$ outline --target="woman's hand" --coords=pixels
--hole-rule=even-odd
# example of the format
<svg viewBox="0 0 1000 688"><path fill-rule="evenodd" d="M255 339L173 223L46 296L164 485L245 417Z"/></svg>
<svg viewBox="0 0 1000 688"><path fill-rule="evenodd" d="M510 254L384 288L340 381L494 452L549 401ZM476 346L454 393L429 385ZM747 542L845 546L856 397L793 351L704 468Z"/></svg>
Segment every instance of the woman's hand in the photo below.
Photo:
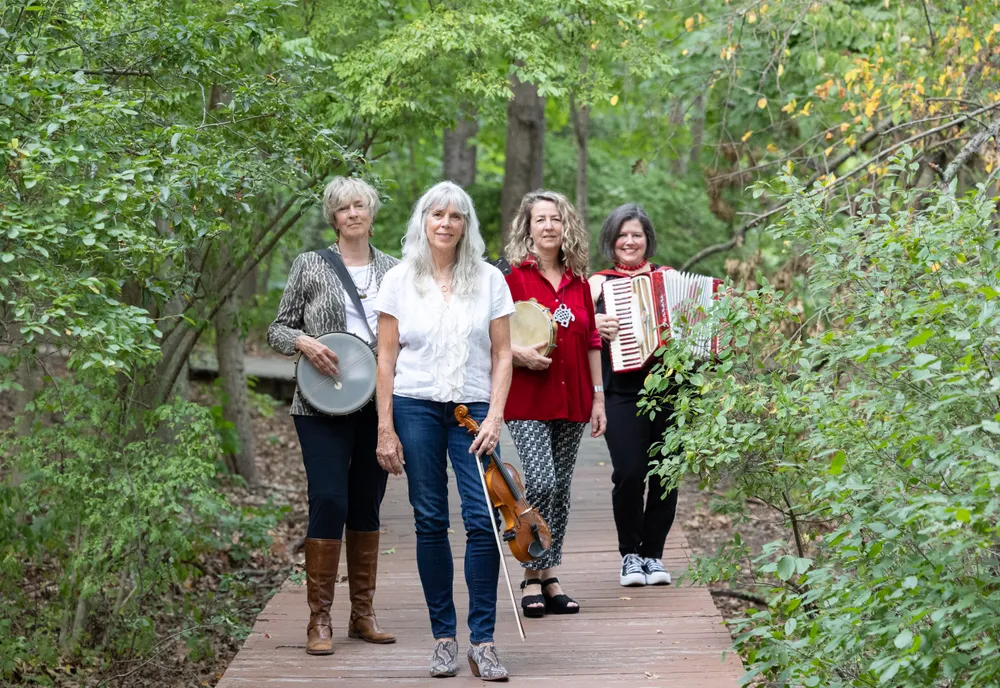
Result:
<svg viewBox="0 0 1000 688"><path fill-rule="evenodd" d="M603 394L599 394L594 397L591 418L591 437L597 438L603 435L606 429L607 423L605 404Z"/></svg>
<svg viewBox="0 0 1000 688"><path fill-rule="evenodd" d="M297 337L295 341L295 348L303 354L319 371L325 375L330 376L336 375L339 371L337 365L339 362L337 355L329 348L314 338L308 335L302 334Z"/></svg>
<svg viewBox="0 0 1000 688"><path fill-rule="evenodd" d="M598 313L595 317L596 321L597 329L602 339L609 341L613 341L617 336L619 329L619 320L613 316Z"/></svg>
<svg viewBox="0 0 1000 688"><path fill-rule="evenodd" d="M552 359L541 354L541 351L548 347L548 342L539 342L539 343L528 347L513 345L511 347L514 365L538 371L545 370L550 366Z"/></svg>
<svg viewBox="0 0 1000 688"><path fill-rule="evenodd" d="M480 425L480 430L473 442L469 451L476 454L479 459L484 453L489 454L493 452L498 444L500 436L500 430L501 420L488 415Z"/></svg>
<svg viewBox="0 0 1000 688"><path fill-rule="evenodd" d="M378 431L378 438L376 454L378 462L383 469L392 474L397 476L403 473L404 458L402 445L397 435L392 427L380 425Z"/></svg>

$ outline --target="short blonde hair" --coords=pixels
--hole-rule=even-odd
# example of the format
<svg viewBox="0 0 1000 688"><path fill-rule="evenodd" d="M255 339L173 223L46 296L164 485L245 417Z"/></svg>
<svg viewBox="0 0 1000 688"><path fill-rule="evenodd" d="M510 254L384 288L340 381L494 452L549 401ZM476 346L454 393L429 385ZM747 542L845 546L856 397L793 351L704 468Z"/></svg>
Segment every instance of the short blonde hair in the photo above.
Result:
<svg viewBox="0 0 1000 688"><path fill-rule="evenodd" d="M565 196L556 192L545 190L536 190L525 195L514 219L511 224L509 237L506 249L506 256L512 265L517 266L521 265L529 254L538 259L530 233L531 212L534 205L541 201L548 201L555 204L562 218L563 230L563 238L559 257L564 267L569 269L574 275L586 278L589 261L589 237L586 229L576 210Z"/></svg>
<svg viewBox="0 0 1000 688"><path fill-rule="evenodd" d="M362 179L337 176L330 181L325 188L323 195L323 215L329 225L339 232L334 223L336 210L349 203L360 199L366 206L373 222L380 206L380 201L377 191L370 185Z"/></svg>

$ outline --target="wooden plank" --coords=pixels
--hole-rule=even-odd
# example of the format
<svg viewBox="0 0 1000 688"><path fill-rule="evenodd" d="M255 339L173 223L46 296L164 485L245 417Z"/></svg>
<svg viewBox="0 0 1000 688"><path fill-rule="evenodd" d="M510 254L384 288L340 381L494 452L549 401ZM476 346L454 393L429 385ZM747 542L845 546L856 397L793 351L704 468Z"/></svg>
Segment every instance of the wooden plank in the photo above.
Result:
<svg viewBox="0 0 1000 688"><path fill-rule="evenodd" d="M732 640L706 589L690 586L623 588L618 584L619 557L610 503L610 467L603 441L585 438L573 484L572 508L560 576L567 591L581 603L580 614L524 620L528 641L520 642L502 573L498 591L497 648L514 681L535 685L682 688L732 688L744 671L738 655L728 651ZM426 675L433 642L416 568L412 514L406 495L405 479L391 478L383 510L382 550L393 552L380 557L379 587L375 601L380 624L397 635L397 644L378 646L346 638L349 603L346 582L337 586L333 611L336 654L325 657L310 657L303 652L308 613L304 587L287 582L262 611L249 638L218 684L219 688L289 688L333 686L340 688L386 685L439 686L441 682ZM463 574L464 536L453 477L449 492L455 569L455 604L459 622L460 672L447 686L483 685L470 674L464 655L468 647L467 596ZM675 575L686 569L691 553L680 527L676 523L665 548L664 563ZM521 567L511 558L506 561L514 586L522 577ZM517 459L505 437L505 460Z"/></svg>

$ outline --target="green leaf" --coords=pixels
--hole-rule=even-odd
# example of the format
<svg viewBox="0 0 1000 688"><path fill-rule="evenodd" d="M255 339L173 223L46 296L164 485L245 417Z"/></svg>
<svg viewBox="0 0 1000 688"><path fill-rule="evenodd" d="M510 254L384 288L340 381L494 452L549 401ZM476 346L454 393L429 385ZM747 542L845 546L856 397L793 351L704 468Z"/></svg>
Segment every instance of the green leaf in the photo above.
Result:
<svg viewBox="0 0 1000 688"><path fill-rule="evenodd" d="M965 508L960 508L956 510L955 515L956 520L963 523L969 523L971 519L971 513L969 509Z"/></svg>
<svg viewBox="0 0 1000 688"><path fill-rule="evenodd" d="M783 581L788 581L794 575L796 568L796 558L789 555L784 555L778 560L776 573L779 579Z"/></svg>
<svg viewBox="0 0 1000 688"><path fill-rule="evenodd" d="M896 648L901 649L907 648L912 645L913 637L913 633L909 629L905 629L898 634L894 640L894 644Z"/></svg>
<svg viewBox="0 0 1000 688"><path fill-rule="evenodd" d="M993 434L997 434L1000 435L1000 423L990 420L984 420L981 424L982 429Z"/></svg>
<svg viewBox="0 0 1000 688"><path fill-rule="evenodd" d="M832 475L838 475L842 473L846 458L846 454L841 450L836 453L833 458L828 472Z"/></svg>
<svg viewBox="0 0 1000 688"><path fill-rule="evenodd" d="M0 257L3 263L9 263L13 261L15 257L13 253L3 253Z"/></svg>
<svg viewBox="0 0 1000 688"><path fill-rule="evenodd" d="M912 338L907 343L907 347L912 349L925 343L934 335L934 330L926 329Z"/></svg>
<svg viewBox="0 0 1000 688"><path fill-rule="evenodd" d="M792 617L787 620L784 626L785 635L790 636L794 633L797 627L797 622L796 618Z"/></svg>

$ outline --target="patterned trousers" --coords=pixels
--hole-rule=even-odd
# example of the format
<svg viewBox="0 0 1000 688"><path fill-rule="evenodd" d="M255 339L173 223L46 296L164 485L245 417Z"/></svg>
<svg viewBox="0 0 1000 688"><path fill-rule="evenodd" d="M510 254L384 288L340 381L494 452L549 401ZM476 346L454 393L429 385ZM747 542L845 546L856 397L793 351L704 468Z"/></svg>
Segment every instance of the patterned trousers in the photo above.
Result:
<svg viewBox="0 0 1000 688"><path fill-rule="evenodd" d="M533 570L543 570L558 566L561 562L562 550L570 507L570 488L578 450L583 431L587 423L564 421L531 421L518 420L506 422L523 466L527 501L538 510L549 526L551 534L551 546L547 554L538 560L522 563L522 567Z"/></svg>

